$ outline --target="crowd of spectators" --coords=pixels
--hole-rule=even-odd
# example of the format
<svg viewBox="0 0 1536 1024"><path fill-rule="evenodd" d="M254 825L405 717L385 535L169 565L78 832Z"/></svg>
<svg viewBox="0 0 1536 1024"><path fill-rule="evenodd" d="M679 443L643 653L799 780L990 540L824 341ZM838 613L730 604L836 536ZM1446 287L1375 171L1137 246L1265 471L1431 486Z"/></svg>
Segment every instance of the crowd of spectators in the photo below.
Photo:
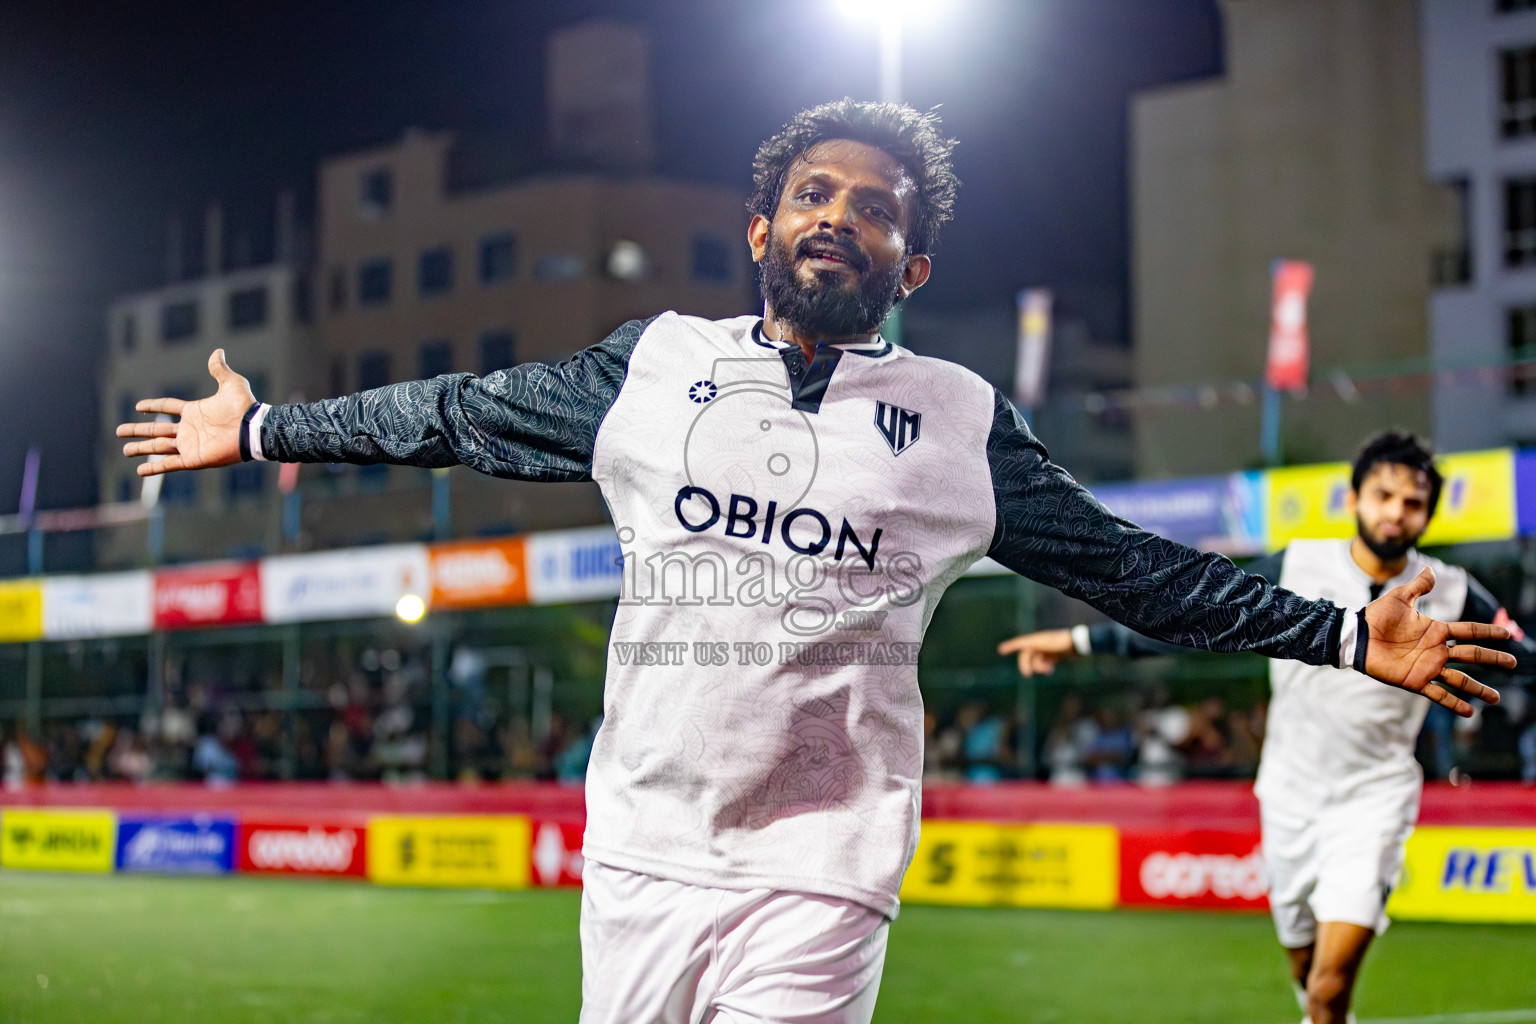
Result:
<svg viewBox="0 0 1536 1024"><path fill-rule="evenodd" d="M427 780L434 761L427 673L421 659L390 650L368 651L353 666L330 664L332 681L305 690L291 712L273 697L278 684L229 686L214 678L180 679L171 672L162 707L131 715L104 714L44 721L40 735L31 735L23 722L0 723L0 776L8 787L40 781L83 782L122 780L133 782L202 781L212 785L289 778L312 780L408 783ZM458 699L451 704L447 763L454 777L464 783L521 778L582 781L597 723L572 722L553 709L535 727L529 716Z"/></svg>

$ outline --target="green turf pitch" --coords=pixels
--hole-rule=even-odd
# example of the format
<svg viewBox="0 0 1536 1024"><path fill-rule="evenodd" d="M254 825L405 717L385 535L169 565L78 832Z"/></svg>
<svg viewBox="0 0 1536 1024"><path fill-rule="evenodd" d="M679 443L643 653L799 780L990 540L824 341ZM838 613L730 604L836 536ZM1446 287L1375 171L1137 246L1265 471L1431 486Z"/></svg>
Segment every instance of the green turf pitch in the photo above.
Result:
<svg viewBox="0 0 1536 1024"><path fill-rule="evenodd" d="M400 890L325 881L73 876L0 871L0 1024L152 1024L172 1022L361 1024L483 1022L575 1022L579 989L576 893ZM1298 1020L1266 919L1260 916L1139 912L1090 913L910 907L894 926L877 1019L884 1024L1017 1022L1291 1024ZM1395 926L1372 953L1358 1001L1362 1020L1485 1012L1484 1023L1536 1021L1536 928L1403 924Z"/></svg>

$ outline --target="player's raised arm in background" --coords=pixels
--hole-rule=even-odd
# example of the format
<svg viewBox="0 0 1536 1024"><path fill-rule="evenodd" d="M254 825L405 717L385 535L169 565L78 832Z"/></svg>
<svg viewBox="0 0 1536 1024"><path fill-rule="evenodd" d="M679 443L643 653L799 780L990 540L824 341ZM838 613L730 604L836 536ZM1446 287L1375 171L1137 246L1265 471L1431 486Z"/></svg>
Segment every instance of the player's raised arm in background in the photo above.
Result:
<svg viewBox="0 0 1536 1024"><path fill-rule="evenodd" d="M1413 602L1433 588L1429 571L1359 610L1344 610L1327 601L1310 601L1239 569L1225 556L1201 552L1150 533L1114 516L1050 458L1007 400L999 393L987 448L996 505L996 526L988 555L1009 568L1088 603L1149 638L1174 645L1221 652L1249 651L1313 664L1355 668L1387 684L1413 691L1468 717L1472 706L1446 689L1447 685L1494 704L1498 693L1448 665L1452 661L1514 667L1514 656L1465 643L1474 640L1504 640L1511 635L1503 626L1470 622L1443 623L1415 612ZM1057 637L1056 656L1065 654Z"/></svg>
<svg viewBox="0 0 1536 1024"><path fill-rule="evenodd" d="M176 415L180 421L120 424L117 436L137 439L124 445L125 456L158 455L164 458L138 466L140 476L229 465L246 460L301 462L396 463L434 468L462 464L492 476L537 480L588 480L597 429L624 381L631 352L648 322L634 321L619 328L604 341L555 366L532 362L487 375L451 374L308 404L269 406L258 404L246 380L229 368L220 349L208 361L219 390L208 398L191 402L163 397L138 402L138 412Z"/></svg>

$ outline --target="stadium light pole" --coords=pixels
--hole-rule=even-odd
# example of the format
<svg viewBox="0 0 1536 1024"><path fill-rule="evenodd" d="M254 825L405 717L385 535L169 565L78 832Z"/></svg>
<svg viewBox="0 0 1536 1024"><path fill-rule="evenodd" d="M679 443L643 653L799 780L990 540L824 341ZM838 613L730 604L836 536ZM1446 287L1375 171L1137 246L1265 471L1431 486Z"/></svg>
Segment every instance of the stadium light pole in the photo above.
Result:
<svg viewBox="0 0 1536 1024"><path fill-rule="evenodd" d="M905 24L917 15L920 5L916 0L841 0L841 8L846 16L861 23L873 22L877 25L879 45L878 99L885 103L901 103L902 51ZM902 306L898 305L891 310L881 329L882 336L894 344L901 344L903 339L902 320Z"/></svg>

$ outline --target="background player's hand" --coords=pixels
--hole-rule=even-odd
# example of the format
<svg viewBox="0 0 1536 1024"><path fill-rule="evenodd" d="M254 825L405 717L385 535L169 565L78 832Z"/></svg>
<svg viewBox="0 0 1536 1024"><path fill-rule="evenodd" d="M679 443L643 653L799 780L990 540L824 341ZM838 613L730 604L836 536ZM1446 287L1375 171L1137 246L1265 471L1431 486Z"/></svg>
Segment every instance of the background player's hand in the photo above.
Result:
<svg viewBox="0 0 1536 1024"><path fill-rule="evenodd" d="M999 644L997 650L1000 655L1017 654L1019 672L1027 677L1039 674L1052 674L1059 660L1076 656L1076 652L1069 629L1043 631L1017 636Z"/></svg>
<svg viewBox="0 0 1536 1024"><path fill-rule="evenodd" d="M1460 641L1509 639L1507 628L1484 623L1468 622L1445 623L1423 615L1415 610L1415 601L1431 592L1435 581L1432 571L1427 568L1408 583L1387 591L1364 610L1369 633L1365 669L1367 674L1380 681L1415 692L1468 718L1473 712L1469 703L1445 689L1447 685L1493 705L1499 702L1499 692L1446 665L1450 661L1484 664L1511 669L1517 664L1513 655L1467 644ZM1450 640L1459 641L1454 647L1447 644Z"/></svg>
<svg viewBox="0 0 1536 1024"><path fill-rule="evenodd" d="M172 398L161 398L138 401L136 411L143 413L164 413L180 417L178 422L142 422L121 424L116 429L117 437L148 438L125 444L124 456L162 455L161 459L139 465L136 472L143 477L175 471L225 466L240 462L239 432L244 415L255 400L247 379L228 368L223 349L217 349L210 356L208 370L219 385L215 394L208 398L190 402Z"/></svg>

